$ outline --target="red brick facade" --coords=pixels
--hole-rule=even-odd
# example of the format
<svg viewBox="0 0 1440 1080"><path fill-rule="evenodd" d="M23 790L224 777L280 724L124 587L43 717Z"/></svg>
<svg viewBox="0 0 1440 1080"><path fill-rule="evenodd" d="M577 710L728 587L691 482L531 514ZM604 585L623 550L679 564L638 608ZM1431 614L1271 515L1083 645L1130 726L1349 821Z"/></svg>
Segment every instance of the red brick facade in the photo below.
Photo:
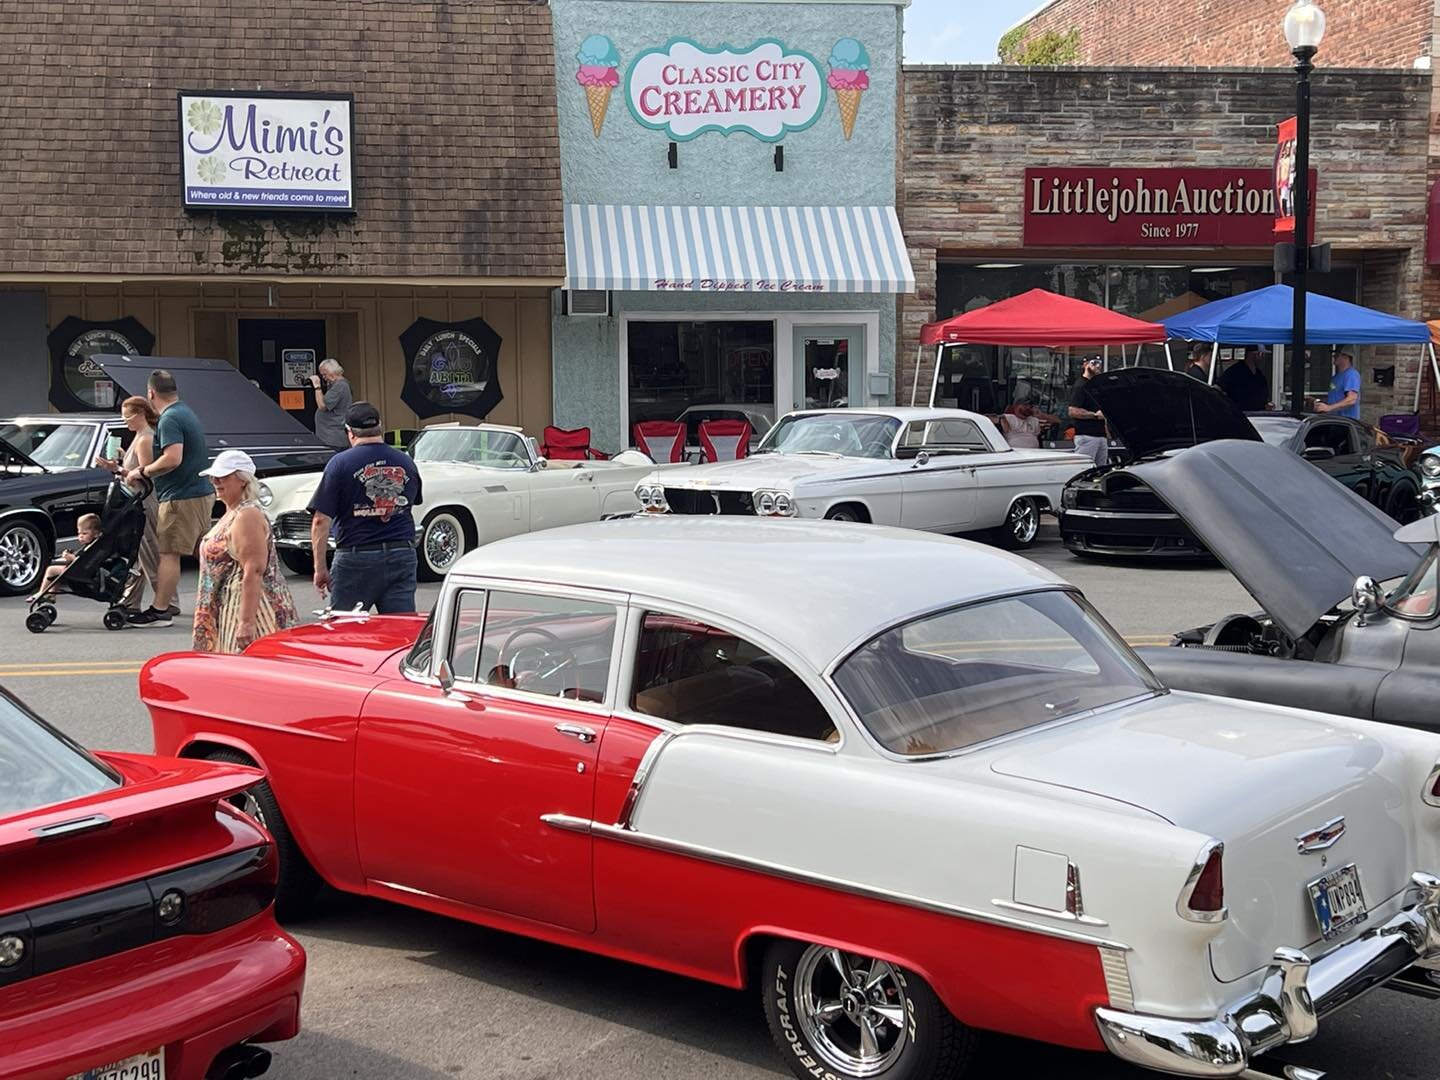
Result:
<svg viewBox="0 0 1440 1080"><path fill-rule="evenodd" d="M1096 0L1055 0L1029 21L1026 38L1040 32L1079 30L1079 64L1092 65L1279 66L1292 62L1281 30L1285 4L1279 0L1268 4L1250 0ZM1429 57L1434 0L1326 0L1327 32L1316 64L1320 66L1410 68L1418 57Z"/></svg>

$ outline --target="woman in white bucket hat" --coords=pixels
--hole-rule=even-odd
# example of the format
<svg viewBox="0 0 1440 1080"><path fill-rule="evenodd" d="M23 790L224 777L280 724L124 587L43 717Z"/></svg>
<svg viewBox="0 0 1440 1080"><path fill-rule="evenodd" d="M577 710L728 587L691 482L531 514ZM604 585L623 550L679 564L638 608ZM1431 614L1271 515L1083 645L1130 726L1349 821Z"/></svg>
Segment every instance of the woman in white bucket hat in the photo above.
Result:
<svg viewBox="0 0 1440 1080"><path fill-rule="evenodd" d="M239 653L260 636L295 625L299 621L294 602L279 565L270 525L259 505L254 462L243 450L224 450L200 475L209 477L226 512L199 544L200 578L194 618L193 649L204 652Z"/></svg>

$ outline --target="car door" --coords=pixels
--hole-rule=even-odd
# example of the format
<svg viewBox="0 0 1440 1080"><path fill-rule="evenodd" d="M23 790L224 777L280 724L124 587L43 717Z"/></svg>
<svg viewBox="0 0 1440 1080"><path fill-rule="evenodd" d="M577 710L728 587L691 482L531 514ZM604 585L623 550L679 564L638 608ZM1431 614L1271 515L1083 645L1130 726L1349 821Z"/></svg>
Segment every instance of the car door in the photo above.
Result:
<svg viewBox="0 0 1440 1080"><path fill-rule="evenodd" d="M596 473L589 462L547 462L547 466L529 473L531 531L598 520L600 516L600 494L596 480Z"/></svg>
<svg viewBox="0 0 1440 1080"><path fill-rule="evenodd" d="M901 459L896 462L901 495L900 526L908 528L947 533L964 531L974 519L977 494L974 468L966 461L964 452L948 452L942 444L927 450L930 421L919 420L909 423L901 433L897 451Z"/></svg>
<svg viewBox="0 0 1440 1080"><path fill-rule="evenodd" d="M1367 451L1362 451L1357 441L1354 426L1344 419L1314 419L1302 432L1303 447L1302 454L1320 469L1368 501L1374 501L1372 455Z"/></svg>
<svg viewBox="0 0 1440 1080"><path fill-rule="evenodd" d="M545 825L543 815L591 816L597 748L607 720L623 597L504 591L457 585L440 601L447 616L437 621L436 654L406 676L379 687L365 702L357 737L355 783L357 845L363 873L373 883L582 932L594 930L591 839ZM443 659L455 680L448 690L437 681Z"/></svg>

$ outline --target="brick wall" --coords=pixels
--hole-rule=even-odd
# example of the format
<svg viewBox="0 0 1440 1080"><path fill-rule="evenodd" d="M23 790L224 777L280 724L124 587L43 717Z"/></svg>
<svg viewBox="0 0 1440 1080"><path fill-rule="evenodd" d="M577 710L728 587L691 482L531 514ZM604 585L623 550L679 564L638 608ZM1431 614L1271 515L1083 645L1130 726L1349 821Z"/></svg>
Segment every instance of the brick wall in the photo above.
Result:
<svg viewBox="0 0 1440 1080"><path fill-rule="evenodd" d="M1163 64L1217 66L1231 65L1264 66L1293 64L1283 33L1284 2L1260 3L1255 0L1087 0L1056 0L1029 21L1025 37L1046 31L1079 30L1080 63L1087 65L1144 65ZM1429 56L1433 0L1324 0L1327 31L1316 62L1319 66L1409 68L1419 56Z"/></svg>
<svg viewBox="0 0 1440 1080"><path fill-rule="evenodd" d="M236 275L560 277L564 265L553 54L549 10L526 0L293 0L258 6L218 0L0 0L0 24L6 28L0 79L0 129L4 129L5 167L0 173L0 273ZM181 88L353 92L357 213L352 217L186 212L181 208L176 94Z"/></svg>
<svg viewBox="0 0 1440 1080"><path fill-rule="evenodd" d="M917 293L900 298L899 390L908 402L920 326L934 318L937 256L975 254L1022 256L1022 185L1024 167L1122 164L1135 167L1214 166L1268 167L1273 154L1275 120L1285 115L1293 80L1287 72L1246 69L1107 69L910 66L904 76L905 133L899 208L917 277ZM1337 254L1364 252L1364 302L1413 319L1422 315L1430 78L1426 72L1327 71L1316 76L1311 164L1319 170L1316 238L1333 244ZM1413 394L1413 355L1401 369L1393 394L1370 393L1367 403L1376 408ZM1156 262L1214 262L1218 253L1149 249ZM1089 247L1078 256L1053 261L1106 261L1127 255ZM932 359L921 358L920 385L928 385ZM1268 261L1269 251L1256 250L1247 261Z"/></svg>

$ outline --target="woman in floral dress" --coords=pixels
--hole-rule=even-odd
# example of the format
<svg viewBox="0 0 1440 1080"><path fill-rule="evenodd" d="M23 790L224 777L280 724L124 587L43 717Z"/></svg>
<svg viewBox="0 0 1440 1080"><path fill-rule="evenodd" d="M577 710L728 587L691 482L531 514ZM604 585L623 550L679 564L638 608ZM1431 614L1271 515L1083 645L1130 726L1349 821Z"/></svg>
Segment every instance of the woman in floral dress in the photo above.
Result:
<svg viewBox="0 0 1440 1080"><path fill-rule="evenodd" d="M203 474L209 476L226 512L199 544L200 578L194 618L193 649L204 652L239 653L259 637L298 624L299 620L291 593L281 572L270 527L258 503L254 461L243 451L225 450Z"/></svg>

